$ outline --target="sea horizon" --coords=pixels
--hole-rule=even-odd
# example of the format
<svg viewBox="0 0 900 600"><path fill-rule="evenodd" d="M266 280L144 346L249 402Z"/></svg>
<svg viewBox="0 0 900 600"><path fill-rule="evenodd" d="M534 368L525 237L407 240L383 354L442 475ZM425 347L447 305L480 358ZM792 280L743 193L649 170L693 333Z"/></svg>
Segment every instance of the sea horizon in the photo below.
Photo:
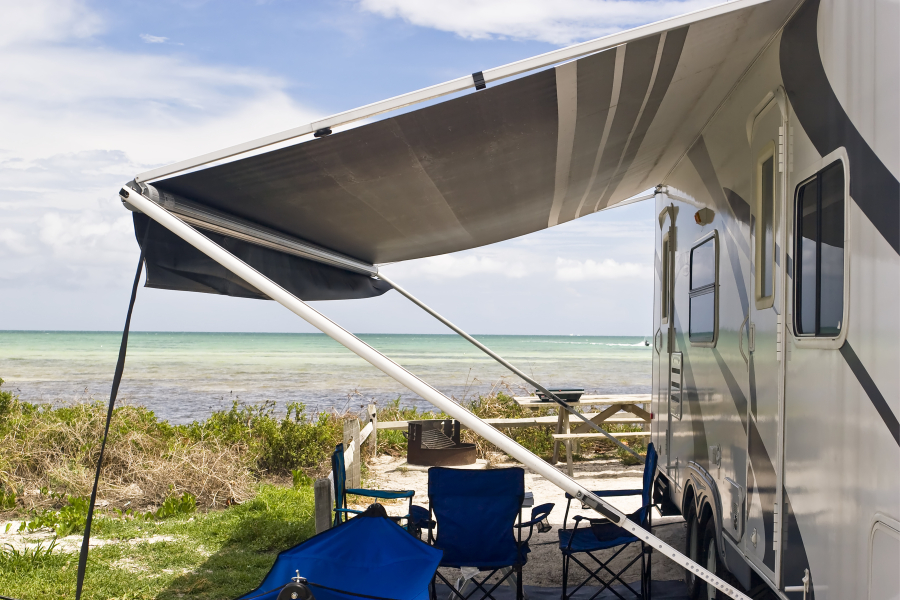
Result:
<svg viewBox="0 0 900 600"><path fill-rule="evenodd" d="M131 331L120 401L144 405L175 424L206 418L212 411L229 407L234 400L254 404L272 400L281 411L289 402L302 402L312 412L324 410L358 410L367 403L384 404L399 397L402 403L429 409L429 404L321 333L162 331ZM0 330L0 377L6 381L3 387L30 402L73 402L107 399L121 339L121 331L43 330ZM546 386L581 387L593 393L650 393L651 348L644 345L650 336L532 335L472 334L480 341ZM461 401L498 390L524 395L532 391L523 382L456 334L358 333L359 337L449 396Z"/></svg>

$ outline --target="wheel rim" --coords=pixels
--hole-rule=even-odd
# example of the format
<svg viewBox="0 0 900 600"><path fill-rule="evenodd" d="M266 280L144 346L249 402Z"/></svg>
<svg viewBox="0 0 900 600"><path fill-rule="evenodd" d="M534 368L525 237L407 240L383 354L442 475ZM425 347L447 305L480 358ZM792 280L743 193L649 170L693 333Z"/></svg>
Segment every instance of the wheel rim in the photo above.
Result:
<svg viewBox="0 0 900 600"><path fill-rule="evenodd" d="M714 538L709 540L707 551L707 555L706 566L707 570L713 574L717 574L717 552L715 540ZM707 600L715 600L716 596L716 588L707 582Z"/></svg>

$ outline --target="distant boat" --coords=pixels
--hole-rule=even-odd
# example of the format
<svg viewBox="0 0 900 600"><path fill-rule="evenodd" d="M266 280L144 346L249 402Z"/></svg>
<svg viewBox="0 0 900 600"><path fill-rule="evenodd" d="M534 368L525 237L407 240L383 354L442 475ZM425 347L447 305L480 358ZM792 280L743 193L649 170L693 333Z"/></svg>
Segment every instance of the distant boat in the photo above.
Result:
<svg viewBox="0 0 900 600"><path fill-rule="evenodd" d="M650 345L648 340L646 338L642 341L644 341L644 345L645 347Z"/></svg>

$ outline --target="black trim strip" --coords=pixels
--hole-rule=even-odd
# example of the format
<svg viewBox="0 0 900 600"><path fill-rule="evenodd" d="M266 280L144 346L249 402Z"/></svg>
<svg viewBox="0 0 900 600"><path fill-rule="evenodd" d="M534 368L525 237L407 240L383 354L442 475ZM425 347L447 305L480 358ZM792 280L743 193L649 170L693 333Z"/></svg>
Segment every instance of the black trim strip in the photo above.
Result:
<svg viewBox="0 0 900 600"><path fill-rule="evenodd" d="M747 400L741 389L739 384L735 377L718 350L713 347L712 352L728 388L735 406L736 411L740 417L743 429L746 435L747 429Z"/></svg>
<svg viewBox="0 0 900 600"><path fill-rule="evenodd" d="M647 94L658 52L660 34L628 43L625 47L625 53L621 85L616 110L593 185L589 190L589 196L597 197L596 203L588 212L602 208L601 200L611 182L626 151L628 139L636 126L641 106Z"/></svg>
<svg viewBox="0 0 900 600"><path fill-rule="evenodd" d="M720 212L724 212L729 205L723 186L721 186L703 137L701 136L688 152L688 157L706 187L707 191ZM749 300L745 282L742 276L743 272L740 265L740 261L737 251L737 243L729 227L725 227L723 235L727 248L732 271L742 306L742 315L747 315L749 308Z"/></svg>
<svg viewBox="0 0 900 600"><path fill-rule="evenodd" d="M777 477L775 468L758 429L755 419L749 419L748 452L749 461L762 512L763 525L765 536L765 546L763 560L764 565L774 572L775 568L775 556L772 541L774 537L774 504L776 495Z"/></svg>
<svg viewBox="0 0 900 600"><path fill-rule="evenodd" d="M819 53L817 25L820 0L808 0L798 10L784 29L780 50L780 64L784 86L798 120L821 156L825 156L843 146L849 155L850 181L850 195L863 212L896 252L900 255L900 184L854 126L831 87Z"/></svg>
<svg viewBox="0 0 900 600"><path fill-rule="evenodd" d="M646 104L625 151L620 165L607 187L606 191L600 202L604 207L608 205L614 193L631 166L668 90L681 57L688 30L688 26L668 31L654 83Z"/></svg>
<svg viewBox="0 0 900 600"><path fill-rule="evenodd" d="M896 443L900 446L900 423L864 366L849 343L845 341L840 350L843 357L868 396L874 407L890 432Z"/></svg>

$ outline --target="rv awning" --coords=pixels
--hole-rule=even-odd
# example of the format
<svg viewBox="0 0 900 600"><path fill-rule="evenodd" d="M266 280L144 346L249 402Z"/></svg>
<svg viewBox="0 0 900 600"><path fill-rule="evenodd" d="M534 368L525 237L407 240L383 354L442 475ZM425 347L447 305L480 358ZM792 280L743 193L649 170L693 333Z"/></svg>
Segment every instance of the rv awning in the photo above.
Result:
<svg viewBox="0 0 900 600"><path fill-rule="evenodd" d="M136 181L153 186L155 194L198 206L367 264L394 262L463 250L517 237L605 209L664 181L734 85L786 20L795 0L741 0L477 74L456 88L473 87L482 76L488 88L320 138L260 153L261 146L408 104L403 97L354 111L236 149L257 150L255 155L242 158L227 150L143 174ZM450 83L410 95L411 102L456 89ZM502 84L497 79L522 72L532 65L548 67Z"/></svg>

